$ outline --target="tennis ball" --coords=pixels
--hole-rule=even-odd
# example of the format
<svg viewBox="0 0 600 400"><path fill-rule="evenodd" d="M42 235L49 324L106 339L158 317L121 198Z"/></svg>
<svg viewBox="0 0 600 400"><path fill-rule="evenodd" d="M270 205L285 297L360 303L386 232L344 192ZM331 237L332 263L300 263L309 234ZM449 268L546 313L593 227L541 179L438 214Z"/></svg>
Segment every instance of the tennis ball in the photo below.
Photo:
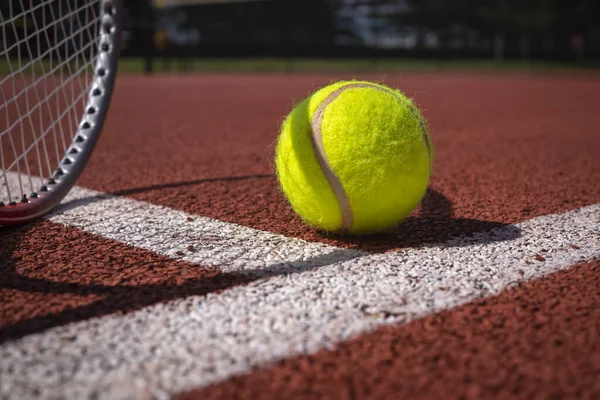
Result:
<svg viewBox="0 0 600 400"><path fill-rule="evenodd" d="M363 81L341 81L319 89L294 107L282 124L276 148L275 167L281 188L292 207L306 223L324 231L349 234L372 233L392 227L411 213L421 201L426 191L432 167L433 149L425 121L415 104L401 92L380 84Z"/></svg>

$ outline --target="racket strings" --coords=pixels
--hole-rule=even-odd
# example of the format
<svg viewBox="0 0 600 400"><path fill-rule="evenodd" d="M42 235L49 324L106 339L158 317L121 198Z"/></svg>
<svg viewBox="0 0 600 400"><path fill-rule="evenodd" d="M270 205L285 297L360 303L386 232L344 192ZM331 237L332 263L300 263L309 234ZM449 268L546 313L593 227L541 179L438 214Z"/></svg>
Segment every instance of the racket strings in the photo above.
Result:
<svg viewBox="0 0 600 400"><path fill-rule="evenodd" d="M98 51L98 37L100 33L100 0L10 0L0 5L0 196L0 202L8 204L25 200L40 189L45 180L49 178L69 147L85 110L92 83Z"/></svg>

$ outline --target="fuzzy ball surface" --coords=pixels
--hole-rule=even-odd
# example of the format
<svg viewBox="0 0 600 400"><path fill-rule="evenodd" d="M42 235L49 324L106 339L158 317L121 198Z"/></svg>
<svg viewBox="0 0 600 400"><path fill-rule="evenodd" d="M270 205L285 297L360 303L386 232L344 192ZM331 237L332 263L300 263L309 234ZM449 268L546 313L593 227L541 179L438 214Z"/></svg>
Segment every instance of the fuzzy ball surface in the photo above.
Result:
<svg viewBox="0 0 600 400"><path fill-rule="evenodd" d="M281 188L292 207L306 223L324 231L351 234L373 233L392 227L405 218L417 207L426 192L432 168L433 149L426 123L415 103L400 91L377 83L362 81L341 81L321 88L295 106L283 122L277 143L275 165Z"/></svg>

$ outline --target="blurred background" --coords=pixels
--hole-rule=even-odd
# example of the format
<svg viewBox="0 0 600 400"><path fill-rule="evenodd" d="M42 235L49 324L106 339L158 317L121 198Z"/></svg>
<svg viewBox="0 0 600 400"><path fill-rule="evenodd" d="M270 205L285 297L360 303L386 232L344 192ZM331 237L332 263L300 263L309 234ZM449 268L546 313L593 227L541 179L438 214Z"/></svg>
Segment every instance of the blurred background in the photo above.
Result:
<svg viewBox="0 0 600 400"><path fill-rule="evenodd" d="M450 65L472 60L484 61L496 67L527 63L538 65L565 65L597 68L600 64L600 1L595 0L343 0L127 0L126 32L122 54L124 58L134 57L144 59L143 69L149 72L170 70L223 69L229 65L218 61L245 58L244 65L251 69L272 69L275 63L285 69L324 68L328 65L355 69L392 66L403 61L418 67L422 64Z"/></svg>
<svg viewBox="0 0 600 400"><path fill-rule="evenodd" d="M121 67L123 71L142 72L218 70L288 70L349 69L441 68L447 66L482 68L542 68L569 67L598 68L600 64L600 0L124 0L126 9L125 28ZM0 35L3 51L10 49L12 59L19 50L26 56L30 48L39 55L45 50L35 47L46 42L35 37L27 42L27 31L46 21L51 36L62 37L65 31L76 30L80 20L74 13L59 24L48 24L48 15L64 15L59 11L87 4L98 5L90 0L69 0L45 1L43 7L34 7L23 1L0 0L0 16L13 22ZM17 19L9 17L19 14L22 6L34 10ZM69 46L83 46L87 39L80 38L81 43L70 41ZM0 59L0 72L7 70Z"/></svg>

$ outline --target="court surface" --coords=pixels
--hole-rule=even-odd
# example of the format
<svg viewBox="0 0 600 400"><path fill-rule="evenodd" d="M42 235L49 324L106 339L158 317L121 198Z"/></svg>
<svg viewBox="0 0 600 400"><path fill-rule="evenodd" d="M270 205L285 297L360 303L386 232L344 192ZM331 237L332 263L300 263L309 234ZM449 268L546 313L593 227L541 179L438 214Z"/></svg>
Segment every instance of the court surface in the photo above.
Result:
<svg viewBox="0 0 600 400"><path fill-rule="evenodd" d="M221 398L276 399L497 399L600 398L600 112L600 76L594 75L424 73L339 75L331 74L120 75L103 137L76 187L51 217L22 227L0 228L0 398L204 399ZM295 102L333 80L352 78L375 80L399 88L416 100L429 122L435 150L434 172L429 191L418 211L393 231L359 239L326 235L306 227L287 205L274 176L273 154L280 123Z"/></svg>

